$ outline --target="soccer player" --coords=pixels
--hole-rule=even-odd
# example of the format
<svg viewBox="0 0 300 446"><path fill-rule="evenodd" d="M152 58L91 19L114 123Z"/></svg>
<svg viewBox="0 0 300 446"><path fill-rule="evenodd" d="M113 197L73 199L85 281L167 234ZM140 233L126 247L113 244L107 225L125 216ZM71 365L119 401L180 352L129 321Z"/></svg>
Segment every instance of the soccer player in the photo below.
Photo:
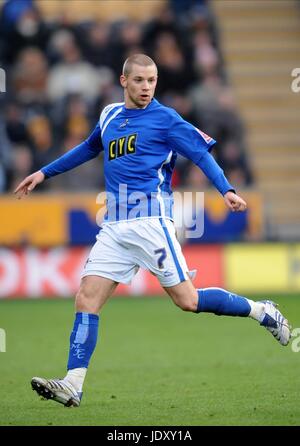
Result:
<svg viewBox="0 0 300 446"><path fill-rule="evenodd" d="M56 160L24 179L15 190L19 198L29 193L44 180L72 169L104 152L104 170L107 198L107 213L101 229L84 267L80 286L75 303L76 315L70 338L70 345L66 376L62 379L32 378L31 383L33 389L40 395L68 406L80 406L82 389L88 366L96 345L100 311L119 283L129 283L140 267L150 270L158 279L175 304L183 310L196 313L207 312L221 315L251 317L264 327L283 345L287 345L290 338L290 328L287 320L278 310L272 301L254 301L219 288L196 289L192 283L187 265L176 237L172 217L172 200L171 181L172 173L178 153L192 161L201 169L222 195L226 204L231 211L245 211L247 204L239 197L210 153L215 141L181 118L173 109L163 106L154 97L158 76L156 64L147 55L137 54L129 57L124 64L120 82L124 90L124 102L111 104L105 107L95 128L86 140Z"/></svg>

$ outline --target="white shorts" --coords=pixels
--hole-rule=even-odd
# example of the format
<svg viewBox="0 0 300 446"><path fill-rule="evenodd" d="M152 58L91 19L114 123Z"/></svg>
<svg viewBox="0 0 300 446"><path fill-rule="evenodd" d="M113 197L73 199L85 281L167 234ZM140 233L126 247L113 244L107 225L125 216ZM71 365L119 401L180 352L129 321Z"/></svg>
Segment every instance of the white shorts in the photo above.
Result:
<svg viewBox="0 0 300 446"><path fill-rule="evenodd" d="M151 271L158 279L163 287L168 287L176 285L185 280L189 277L187 265L180 246L175 234L175 229L173 223L167 219L158 218L154 218L130 220L104 224L102 229L97 236L97 240L91 251L84 267L82 277L90 275L95 275L107 278L120 283L129 284L139 269L139 267Z"/></svg>

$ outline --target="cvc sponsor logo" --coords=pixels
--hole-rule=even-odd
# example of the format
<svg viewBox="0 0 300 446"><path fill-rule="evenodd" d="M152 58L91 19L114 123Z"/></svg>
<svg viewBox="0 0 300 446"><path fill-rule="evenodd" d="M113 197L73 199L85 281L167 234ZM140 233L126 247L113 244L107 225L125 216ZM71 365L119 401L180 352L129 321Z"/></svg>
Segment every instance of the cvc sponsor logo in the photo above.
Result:
<svg viewBox="0 0 300 446"><path fill-rule="evenodd" d="M291 73L291 76L295 78L292 82L291 85L291 90L295 93L299 93L300 91L300 68L294 68Z"/></svg>

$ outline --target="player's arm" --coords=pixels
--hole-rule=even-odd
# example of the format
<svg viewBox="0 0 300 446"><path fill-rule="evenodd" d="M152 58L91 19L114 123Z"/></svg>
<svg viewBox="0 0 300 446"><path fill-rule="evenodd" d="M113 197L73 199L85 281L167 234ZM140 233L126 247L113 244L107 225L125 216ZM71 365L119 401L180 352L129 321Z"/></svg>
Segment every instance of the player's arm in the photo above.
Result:
<svg viewBox="0 0 300 446"><path fill-rule="evenodd" d="M96 157L103 149L101 138L101 133L99 123L98 123L93 131L86 140L63 155L49 164L25 178L17 187L14 192L18 197L19 199L31 192L35 187L46 179L68 171Z"/></svg>
<svg viewBox="0 0 300 446"><path fill-rule="evenodd" d="M214 185L219 192L223 195L225 203L228 207L233 212L246 210L247 206L246 202L240 197L236 194L234 188L228 181L223 171L212 155L207 151L195 164L201 169Z"/></svg>
<svg viewBox="0 0 300 446"><path fill-rule="evenodd" d="M202 132L192 125L184 120L175 112L171 116L171 121L168 133L168 138L171 146L175 148L177 152L194 162L204 173L224 198L225 203L231 211L243 211L248 207L245 201L235 193L234 187L229 183L221 168L210 153L211 148L216 142L215 140Z"/></svg>

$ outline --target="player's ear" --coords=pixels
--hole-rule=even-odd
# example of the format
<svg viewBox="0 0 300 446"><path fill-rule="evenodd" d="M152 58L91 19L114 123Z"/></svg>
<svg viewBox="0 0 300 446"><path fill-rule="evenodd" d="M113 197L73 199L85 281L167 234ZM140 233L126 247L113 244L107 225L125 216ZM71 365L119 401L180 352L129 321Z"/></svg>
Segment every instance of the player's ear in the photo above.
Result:
<svg viewBox="0 0 300 446"><path fill-rule="evenodd" d="M127 85L127 77L122 74L120 77L120 83L123 88L125 88Z"/></svg>

